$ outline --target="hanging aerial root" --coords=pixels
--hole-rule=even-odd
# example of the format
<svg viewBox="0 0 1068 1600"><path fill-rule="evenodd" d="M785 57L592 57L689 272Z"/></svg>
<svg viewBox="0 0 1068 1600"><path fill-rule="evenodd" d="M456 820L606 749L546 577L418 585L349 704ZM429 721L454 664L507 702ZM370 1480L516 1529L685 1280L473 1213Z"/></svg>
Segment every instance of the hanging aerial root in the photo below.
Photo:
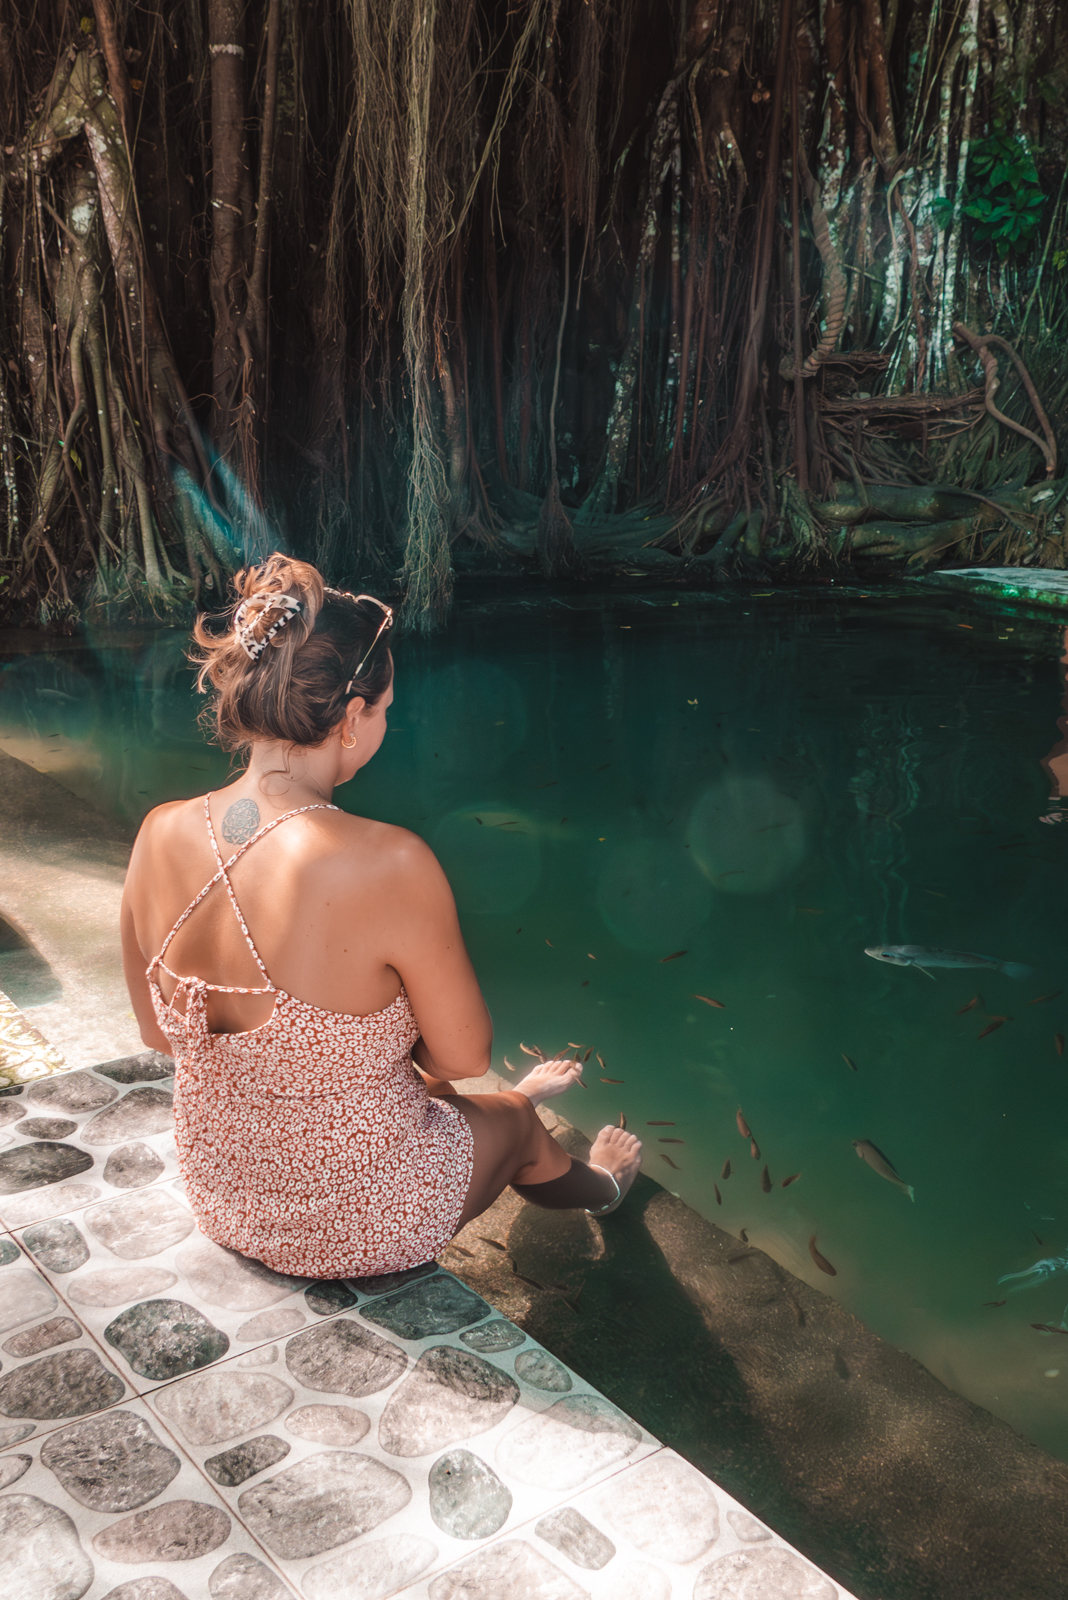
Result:
<svg viewBox="0 0 1068 1600"><path fill-rule="evenodd" d="M1045 458L1047 477L1053 477L1056 471L1057 457L1056 439L1031 377L1024 364L1009 342L996 335L981 336L974 333L962 322L953 322L953 332L967 342L979 357L985 375L985 406L989 414L999 422L1036 445ZM997 362L989 348L992 344L1006 352L1014 362L1045 436L1043 441L1035 433L1008 417L995 406L994 399L1000 384Z"/></svg>

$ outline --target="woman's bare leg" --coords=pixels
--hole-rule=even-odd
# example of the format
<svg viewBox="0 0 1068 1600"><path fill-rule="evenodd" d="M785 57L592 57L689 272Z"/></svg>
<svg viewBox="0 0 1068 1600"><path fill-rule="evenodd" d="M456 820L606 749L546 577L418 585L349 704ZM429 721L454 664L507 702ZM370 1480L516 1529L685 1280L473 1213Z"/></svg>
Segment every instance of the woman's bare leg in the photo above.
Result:
<svg viewBox="0 0 1068 1600"><path fill-rule="evenodd" d="M621 1194L631 1186L640 1167L641 1145L635 1137L615 1128L602 1129L591 1151L591 1164L573 1160L549 1134L534 1111L535 1104L569 1087L579 1073L575 1063L566 1061L542 1063L518 1089L493 1094L457 1097L451 1101L471 1127L474 1145L472 1177L458 1229L485 1211L508 1185L515 1185L526 1199L555 1208L580 1207L598 1209L615 1200L617 1183ZM553 1185L540 1195L536 1192L541 1185Z"/></svg>

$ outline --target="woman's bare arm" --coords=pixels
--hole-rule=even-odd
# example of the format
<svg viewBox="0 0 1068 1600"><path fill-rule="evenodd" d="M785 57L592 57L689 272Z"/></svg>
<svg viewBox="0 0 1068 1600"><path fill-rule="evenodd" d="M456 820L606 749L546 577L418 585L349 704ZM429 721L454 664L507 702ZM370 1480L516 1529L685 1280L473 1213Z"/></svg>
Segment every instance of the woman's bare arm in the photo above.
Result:
<svg viewBox="0 0 1068 1600"><path fill-rule="evenodd" d="M422 1034L412 1056L425 1074L443 1080L484 1076L491 1062L492 1024L460 931L454 898L442 868L427 845L414 834L404 834L395 859L395 874L387 917L385 959L400 975Z"/></svg>
<svg viewBox="0 0 1068 1600"><path fill-rule="evenodd" d="M145 1046L170 1056L171 1046L160 1029L156 1017L146 974L147 959L138 943L129 893L124 890L121 912L121 936L123 968L133 1010Z"/></svg>

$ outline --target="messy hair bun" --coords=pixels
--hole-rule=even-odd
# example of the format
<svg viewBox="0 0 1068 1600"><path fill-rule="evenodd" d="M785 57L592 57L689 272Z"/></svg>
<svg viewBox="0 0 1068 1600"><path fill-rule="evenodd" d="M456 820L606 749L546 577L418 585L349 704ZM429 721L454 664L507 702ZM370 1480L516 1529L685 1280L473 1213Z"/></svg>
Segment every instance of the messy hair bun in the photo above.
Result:
<svg viewBox="0 0 1068 1600"><path fill-rule="evenodd" d="M392 673L383 608L375 601L328 588L315 566L274 552L262 565L243 569L233 579L237 600L223 616L198 616L192 634L199 651L191 656L199 668L197 684L201 692L215 691L208 714L216 740L226 749L235 751L261 738L306 746L320 746L343 718L348 701L359 695L372 707L388 686Z"/></svg>

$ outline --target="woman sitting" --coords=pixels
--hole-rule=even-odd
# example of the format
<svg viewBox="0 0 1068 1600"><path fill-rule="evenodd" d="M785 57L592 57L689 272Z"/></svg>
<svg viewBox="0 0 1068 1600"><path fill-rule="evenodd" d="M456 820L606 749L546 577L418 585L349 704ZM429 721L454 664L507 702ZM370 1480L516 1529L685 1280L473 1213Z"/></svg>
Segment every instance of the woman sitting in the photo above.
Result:
<svg viewBox="0 0 1068 1600"><path fill-rule="evenodd" d="M533 1108L574 1084L581 1068L569 1058L543 1062L513 1091L460 1097L450 1080L483 1077L490 1065L492 1025L462 938L449 884L428 845L407 830L348 814L331 803L332 793L370 760L381 745L393 692L390 609L375 599L328 589L313 566L277 555L235 580L240 599L224 634L198 619L199 685L213 687L216 737L226 750L248 750L247 769L221 792L159 806L146 817L134 846L122 904L125 976L145 1044L175 1057L176 1141L188 1198L205 1235L287 1274L325 1278L375 1275L410 1268L432 1259L509 1185L533 1204L606 1214L618 1204L640 1168L640 1142L619 1128L601 1130L587 1163L570 1158L547 1132Z"/></svg>

